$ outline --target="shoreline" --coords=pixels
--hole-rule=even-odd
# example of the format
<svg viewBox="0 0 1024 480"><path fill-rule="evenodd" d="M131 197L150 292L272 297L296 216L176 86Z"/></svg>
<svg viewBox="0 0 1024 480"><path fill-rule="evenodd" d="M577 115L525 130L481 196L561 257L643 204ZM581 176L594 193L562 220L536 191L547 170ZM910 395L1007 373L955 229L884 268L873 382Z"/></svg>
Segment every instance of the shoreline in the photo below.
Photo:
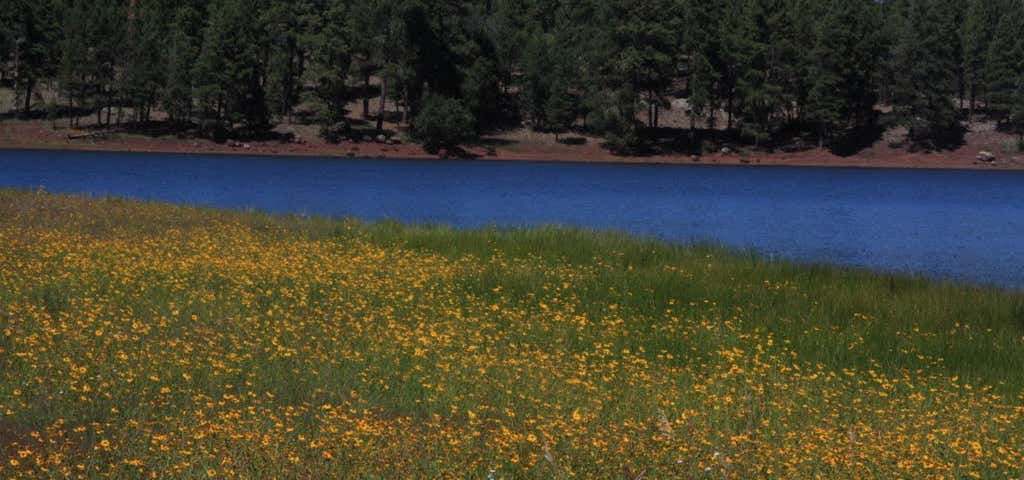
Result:
<svg viewBox="0 0 1024 480"><path fill-rule="evenodd" d="M263 149L161 149L120 148L102 145L75 145L67 147L48 145L14 144L0 143L0 150L13 151L43 151L97 153L118 153L231 156L243 157L320 158L334 160L362 159L434 161L501 162L631 165L724 166L736 167L795 168L820 168L843 169L1000 171L1024 171L1024 162L998 164L970 163L913 163L877 162L858 160L846 162L810 161L799 158L778 158L768 155L748 160L742 157L716 154L702 156L698 162L685 157L653 156L649 157L619 156L612 158L571 158L567 157L521 154L486 156L447 157L432 155L424 151L420 154L361 154L349 155L345 153L317 151L279 151Z"/></svg>
<svg viewBox="0 0 1024 480"><path fill-rule="evenodd" d="M0 135L0 150L14 150L131 153L153 153L201 155L265 156L342 159L350 158L412 160L446 160L557 163L595 163L602 164L785 167L881 169L1005 171L1024 171L1024 155L1002 154L994 164L978 161L975 157L982 148L965 146L957 150L927 153L875 147L852 156L842 157L816 149L791 153L746 152L726 154L717 153L696 157L684 154L641 156L617 156L593 142L574 146L526 143L491 148L490 152L480 145L466 148L468 155L447 157L426 153L419 144L404 143L393 145L372 142L329 144L313 141L301 144L266 141L249 143L247 148L216 143L208 140L118 134L104 140L68 141L49 129L19 128L10 123L0 122L9 132Z"/></svg>
<svg viewBox="0 0 1024 480"><path fill-rule="evenodd" d="M274 157L290 159L359 160L401 160L423 162L508 162L550 164L574 164L660 166L723 167L772 168L811 168L869 170L951 170L974 171L1006 171L1011 172L1024 171L1024 164L1001 165L921 164L873 164L862 162L840 163L825 163L761 160L754 162L743 162L734 157L719 155L703 156L699 162L669 159L658 160L658 157L619 157L615 160L576 159L557 157L529 156L465 157L443 157L427 154L402 156L380 155L357 155L353 156L334 154L330 152L279 152L253 149L213 150L200 149L190 150L166 149L148 149L89 147L74 147L62 148L49 145L11 145L0 143L0 150L13 151L37 151L88 152L92 154L123 154L240 157Z"/></svg>

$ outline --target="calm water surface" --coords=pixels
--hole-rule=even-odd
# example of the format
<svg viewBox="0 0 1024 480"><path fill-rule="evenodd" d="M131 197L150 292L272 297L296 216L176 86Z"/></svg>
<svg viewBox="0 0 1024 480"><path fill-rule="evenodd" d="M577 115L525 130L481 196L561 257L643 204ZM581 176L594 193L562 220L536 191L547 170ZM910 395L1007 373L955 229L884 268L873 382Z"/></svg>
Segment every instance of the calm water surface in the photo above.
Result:
<svg viewBox="0 0 1024 480"><path fill-rule="evenodd" d="M231 208L250 208L268 211L448 224L459 227L559 224L602 229L614 229L681 242L710 240L772 256L812 262L824 262L1024 289L1024 172L779 168L448 161L361 160L187 155L0 151L0 187L43 188L49 191L119 196Z"/></svg>

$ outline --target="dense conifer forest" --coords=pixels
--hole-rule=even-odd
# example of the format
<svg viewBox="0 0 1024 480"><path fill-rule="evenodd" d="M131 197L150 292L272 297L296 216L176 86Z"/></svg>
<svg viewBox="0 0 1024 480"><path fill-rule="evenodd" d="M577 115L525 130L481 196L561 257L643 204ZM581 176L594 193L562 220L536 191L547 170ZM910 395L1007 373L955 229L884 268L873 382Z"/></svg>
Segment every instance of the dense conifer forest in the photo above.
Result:
<svg viewBox="0 0 1024 480"><path fill-rule="evenodd" d="M9 0L0 13L0 82L15 91L20 114L66 118L71 125L88 115L101 125L145 124L156 119L207 136L258 135L283 122L315 122L326 139L343 139L351 130L351 119L360 118L381 129L387 113L432 144L458 143L485 132L521 125L547 132L583 130L604 136L613 149L639 153L667 109L685 109L691 128L677 133L683 143L710 133L731 135L753 145L780 146L796 138L836 149L855 148L860 137L879 128L880 116L907 129L912 144L935 149L956 141L964 123L981 114L998 120L1001 130L1024 133L1024 6L1021 0L223 0ZM39 96L43 88L58 95Z"/></svg>

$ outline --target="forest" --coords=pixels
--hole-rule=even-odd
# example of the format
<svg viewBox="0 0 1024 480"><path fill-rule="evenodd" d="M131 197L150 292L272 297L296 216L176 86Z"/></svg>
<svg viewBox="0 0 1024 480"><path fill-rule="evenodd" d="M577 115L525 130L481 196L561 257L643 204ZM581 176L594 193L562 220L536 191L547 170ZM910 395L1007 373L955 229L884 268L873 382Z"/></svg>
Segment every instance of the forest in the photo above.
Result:
<svg viewBox="0 0 1024 480"><path fill-rule="evenodd" d="M1001 130L1020 134L1024 148L1024 0L180 0L9 0L0 14L0 84L15 91L17 115L65 119L73 127L83 116L94 116L98 125L139 125L158 121L211 138L262 134L282 123L307 122L320 125L320 135L335 142L348 136L355 117L380 130L388 113L426 144L447 145L468 142L481 133L522 125L543 132L585 131L604 136L615 151L642 153L665 110L685 108L691 128L678 131L681 142L695 142L710 132L732 135L754 146L773 148L798 140L836 150L856 148L860 138L887 122L907 128L911 145L932 150L954 143L977 114L996 119ZM58 93L44 99L42 89Z"/></svg>

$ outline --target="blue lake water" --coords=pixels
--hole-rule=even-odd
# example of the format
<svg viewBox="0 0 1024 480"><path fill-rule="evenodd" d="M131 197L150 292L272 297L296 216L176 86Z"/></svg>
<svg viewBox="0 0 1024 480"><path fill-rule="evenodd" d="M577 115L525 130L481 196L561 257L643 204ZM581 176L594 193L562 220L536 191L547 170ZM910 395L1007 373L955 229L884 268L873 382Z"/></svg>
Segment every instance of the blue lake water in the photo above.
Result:
<svg viewBox="0 0 1024 480"><path fill-rule="evenodd" d="M448 224L458 227L558 224L600 229L615 229L677 242L713 241L779 258L857 266L1017 289L1024 288L1024 172L743 167L303 158L29 151L0 151L0 187L39 188L59 192L120 196L188 204L282 212Z"/></svg>

